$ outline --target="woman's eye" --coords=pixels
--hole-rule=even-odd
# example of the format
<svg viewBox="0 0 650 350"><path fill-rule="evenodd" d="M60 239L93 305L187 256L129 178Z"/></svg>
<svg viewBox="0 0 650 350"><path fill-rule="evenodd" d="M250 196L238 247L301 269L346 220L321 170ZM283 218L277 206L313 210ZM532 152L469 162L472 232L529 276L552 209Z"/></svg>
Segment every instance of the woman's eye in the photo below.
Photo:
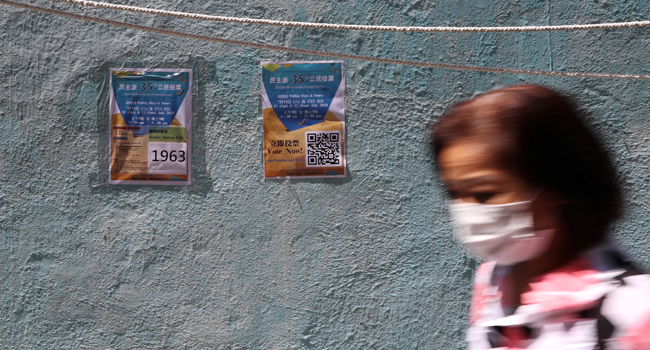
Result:
<svg viewBox="0 0 650 350"><path fill-rule="evenodd" d="M485 192L483 193L477 193L473 194L473 195L475 199L478 203L484 203L491 199L496 193L490 192Z"/></svg>

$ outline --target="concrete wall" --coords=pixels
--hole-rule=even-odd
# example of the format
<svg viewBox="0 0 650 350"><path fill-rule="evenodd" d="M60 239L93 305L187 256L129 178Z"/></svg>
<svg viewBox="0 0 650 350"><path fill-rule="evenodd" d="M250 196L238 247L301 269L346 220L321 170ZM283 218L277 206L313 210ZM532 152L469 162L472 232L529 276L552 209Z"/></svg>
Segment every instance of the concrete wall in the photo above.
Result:
<svg viewBox="0 0 650 350"><path fill-rule="evenodd" d="M493 87L525 82L545 84L574 96L585 111L588 124L603 138L617 165L625 193L626 214L613 230L623 247L646 268L650 266L649 204L650 120L647 113L649 81L541 77L453 71L346 61L349 179L263 182L262 177L259 60L316 60L320 58L212 44L61 18L0 5L0 339L4 349L463 349L471 282L477 263L464 255L451 237L444 197L425 148L425 125L439 116L448 105ZM650 74L648 28L571 32L490 34L423 34L348 32L211 23L90 8L37 0L34 4L152 26L235 39L315 49L418 60L535 69ZM194 68L194 184L189 187L108 186L108 68L123 67ZM650 19L649 1L489 1L307 0L203 1L121 0L116 3L201 13L305 21L399 25L448 25L465 26L563 24Z"/></svg>

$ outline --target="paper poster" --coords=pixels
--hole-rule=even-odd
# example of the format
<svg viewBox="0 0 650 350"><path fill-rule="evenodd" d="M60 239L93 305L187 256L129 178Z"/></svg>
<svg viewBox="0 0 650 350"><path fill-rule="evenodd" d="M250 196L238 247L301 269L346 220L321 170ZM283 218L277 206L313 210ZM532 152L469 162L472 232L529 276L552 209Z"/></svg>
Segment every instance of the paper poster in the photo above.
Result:
<svg viewBox="0 0 650 350"><path fill-rule="evenodd" d="M110 184L142 184L187 185L191 184L191 131L192 109L192 69L168 69L112 68L110 72L110 104L109 108L110 120Z"/></svg>
<svg viewBox="0 0 650 350"><path fill-rule="evenodd" d="M315 61L311 62L261 62L263 108L264 178L344 177L346 173L345 160L345 78L342 61Z"/></svg>

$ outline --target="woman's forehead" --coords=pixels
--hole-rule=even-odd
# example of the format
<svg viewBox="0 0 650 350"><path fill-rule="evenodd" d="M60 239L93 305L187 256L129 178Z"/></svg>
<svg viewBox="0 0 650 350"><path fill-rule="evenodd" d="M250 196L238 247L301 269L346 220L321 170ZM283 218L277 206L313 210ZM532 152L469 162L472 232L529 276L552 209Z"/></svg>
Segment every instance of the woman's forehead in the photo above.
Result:
<svg viewBox="0 0 650 350"><path fill-rule="evenodd" d="M440 167L444 171L463 169L474 169L479 168L494 167L496 162L488 144L474 139L462 140L454 142L442 149L439 155L438 160Z"/></svg>
<svg viewBox="0 0 650 350"><path fill-rule="evenodd" d="M444 148L439 154L438 161L441 172L442 178L448 185L456 184L463 185L500 181L507 179L512 179L515 175L501 166L488 144L474 140L467 140L465 141L457 141Z"/></svg>

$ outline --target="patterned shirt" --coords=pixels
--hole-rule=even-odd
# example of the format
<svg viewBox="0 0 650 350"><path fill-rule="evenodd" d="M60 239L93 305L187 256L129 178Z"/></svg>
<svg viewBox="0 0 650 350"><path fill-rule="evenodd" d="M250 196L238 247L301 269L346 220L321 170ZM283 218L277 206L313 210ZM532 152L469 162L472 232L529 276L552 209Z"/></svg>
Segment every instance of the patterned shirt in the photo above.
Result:
<svg viewBox="0 0 650 350"><path fill-rule="evenodd" d="M515 308L505 306L509 291L513 290L510 266L495 266L494 262L484 263L477 269L470 313L470 326L467 336L470 350L495 349L540 349L561 350L566 349L605 350L650 350L650 276L639 272L610 247L601 247L584 254L561 268L546 273L530 281L528 289L520 295L521 305Z"/></svg>

